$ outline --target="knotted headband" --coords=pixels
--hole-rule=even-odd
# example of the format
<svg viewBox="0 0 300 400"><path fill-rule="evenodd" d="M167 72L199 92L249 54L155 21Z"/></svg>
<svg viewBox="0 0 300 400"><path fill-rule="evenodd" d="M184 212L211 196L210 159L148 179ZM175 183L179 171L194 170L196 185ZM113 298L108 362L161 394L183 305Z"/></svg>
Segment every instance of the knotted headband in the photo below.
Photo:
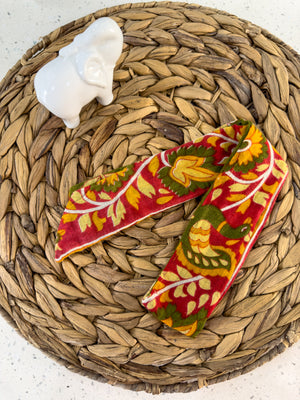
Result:
<svg viewBox="0 0 300 400"><path fill-rule="evenodd" d="M199 205L192 216L171 259L142 300L143 305L160 320L169 326L189 336L195 336L203 327L207 319L231 285L266 221L287 175L287 165L258 128L249 121L238 120L219 128L194 141L160 153L144 160L108 173L77 185L71 189L69 201L64 212L58 229L55 256L56 261L61 261L70 254L81 250L149 216L191 199L202 195Z"/></svg>

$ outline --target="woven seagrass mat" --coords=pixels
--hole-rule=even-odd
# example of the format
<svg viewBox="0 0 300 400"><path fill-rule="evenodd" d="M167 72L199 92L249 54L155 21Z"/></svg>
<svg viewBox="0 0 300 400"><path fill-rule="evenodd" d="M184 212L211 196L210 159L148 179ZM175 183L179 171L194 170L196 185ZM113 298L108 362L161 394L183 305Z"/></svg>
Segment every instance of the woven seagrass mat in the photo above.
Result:
<svg viewBox="0 0 300 400"><path fill-rule="evenodd" d="M27 340L72 370L112 384L123 385L133 390L184 392L231 378L252 370L296 342L300 333L300 276L299 272L300 232L300 65L299 58L293 50L261 28L224 12L185 3L160 2L141 4L128 4L100 11L55 30L35 45L9 72L0 85L0 304L2 312ZM268 222L233 285L212 315L203 331L195 340L162 325L141 306L140 300L169 259L198 201L192 201L142 221L83 252L72 255L61 264L54 262L55 233L72 185L114 168L131 163L209 132L214 128L239 117L255 121L288 163L290 173ZM123 30L125 43L122 55L116 67L114 78L114 103L103 108L95 100L82 109L80 126L72 130L66 128L60 119L52 115L37 101L33 87L34 76L40 67L57 56L58 50L69 43L95 19L108 15L117 21Z"/></svg>

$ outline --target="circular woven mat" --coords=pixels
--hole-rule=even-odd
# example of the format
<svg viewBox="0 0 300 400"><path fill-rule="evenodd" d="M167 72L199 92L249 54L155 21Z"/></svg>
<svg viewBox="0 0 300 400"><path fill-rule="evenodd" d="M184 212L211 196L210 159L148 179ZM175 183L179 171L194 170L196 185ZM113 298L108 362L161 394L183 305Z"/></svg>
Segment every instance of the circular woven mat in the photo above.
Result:
<svg viewBox="0 0 300 400"><path fill-rule="evenodd" d="M220 11L182 3L160 3L129 4L100 11L58 29L42 39L8 73L0 86L0 220L0 304L2 311L27 340L74 371L117 385L124 385L133 390L186 392L248 372L281 352L296 341L300 333L300 283L299 264L300 242L300 100L299 57L292 49L257 26ZM254 120L288 163L290 173L268 222L233 285L208 321L204 330L195 340L162 325L141 306L141 298L153 282L173 252L188 218L196 204L195 200L144 220L83 252L72 255L61 264L54 262L55 235L71 186L88 178L194 139L220 125L239 117ZM110 16L118 22L124 33L124 49L114 74L114 103L103 108L95 100L82 109L80 126L72 130L66 128L60 119L52 115L37 101L33 87L34 76L40 67L57 56L58 49L68 44L94 20L103 16Z"/></svg>

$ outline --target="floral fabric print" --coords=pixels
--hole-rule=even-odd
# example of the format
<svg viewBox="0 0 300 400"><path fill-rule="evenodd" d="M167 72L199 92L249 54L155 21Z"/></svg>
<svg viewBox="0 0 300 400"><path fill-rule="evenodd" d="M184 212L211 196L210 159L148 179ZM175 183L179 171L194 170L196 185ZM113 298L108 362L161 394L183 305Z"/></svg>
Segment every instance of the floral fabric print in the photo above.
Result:
<svg viewBox="0 0 300 400"><path fill-rule="evenodd" d="M133 224L142 219L188 200L203 195L200 203L193 215L172 257L156 281L143 298L142 304L160 320L169 326L189 336L196 336L203 327L208 317L230 287L240 268L264 225L287 175L287 165L258 128L250 122L239 120L221 127L197 140L155 155L145 160L90 180L71 189L70 197L58 229L55 255L56 261L61 261L70 254L83 249Z"/></svg>

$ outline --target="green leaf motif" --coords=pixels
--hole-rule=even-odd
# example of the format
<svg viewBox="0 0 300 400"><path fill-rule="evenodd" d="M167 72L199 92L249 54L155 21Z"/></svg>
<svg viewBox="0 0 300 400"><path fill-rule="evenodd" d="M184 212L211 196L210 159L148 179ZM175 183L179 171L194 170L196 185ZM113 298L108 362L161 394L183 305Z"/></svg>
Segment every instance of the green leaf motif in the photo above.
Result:
<svg viewBox="0 0 300 400"><path fill-rule="evenodd" d="M125 167L121 167L103 175L103 178L98 180L98 182L92 184L90 188L91 191L100 191L111 192L115 193L123 186L124 182L127 182L130 176L134 175L133 164Z"/></svg>
<svg viewBox="0 0 300 400"><path fill-rule="evenodd" d="M166 308L159 308L156 312L152 314L162 321L167 319L171 317L173 321L173 328L191 325L196 321L198 321L196 330L192 336L196 336L203 328L207 319L207 310L203 306L198 313L190 315L186 318L182 318L181 313L177 309L175 304L169 303Z"/></svg>

